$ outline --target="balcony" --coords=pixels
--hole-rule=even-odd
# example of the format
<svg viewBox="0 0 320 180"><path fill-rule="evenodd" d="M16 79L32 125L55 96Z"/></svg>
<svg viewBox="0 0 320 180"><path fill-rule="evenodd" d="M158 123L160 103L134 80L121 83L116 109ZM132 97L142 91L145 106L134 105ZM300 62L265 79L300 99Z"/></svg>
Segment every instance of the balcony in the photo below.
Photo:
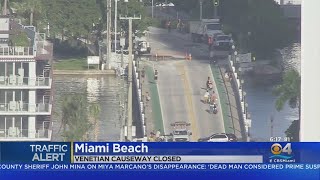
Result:
<svg viewBox="0 0 320 180"><path fill-rule="evenodd" d="M8 58L13 57L29 58L33 58L35 54L35 52L33 48L31 47L25 47L13 46L9 46L7 47L0 47L0 57Z"/></svg>
<svg viewBox="0 0 320 180"><path fill-rule="evenodd" d="M51 141L52 130L50 129L41 128L41 129L35 131L31 131L27 129L21 129L17 127L10 127L7 129L0 129L0 141Z"/></svg>
<svg viewBox="0 0 320 180"><path fill-rule="evenodd" d="M0 115L51 115L51 112L52 104L46 103L32 104L24 103L21 101L11 101L11 102L6 104L2 103L0 103Z"/></svg>
<svg viewBox="0 0 320 180"><path fill-rule="evenodd" d="M0 76L0 89L51 89L52 79L53 78L47 77L37 77L33 78L27 77L23 77L11 75L10 77L2 76Z"/></svg>

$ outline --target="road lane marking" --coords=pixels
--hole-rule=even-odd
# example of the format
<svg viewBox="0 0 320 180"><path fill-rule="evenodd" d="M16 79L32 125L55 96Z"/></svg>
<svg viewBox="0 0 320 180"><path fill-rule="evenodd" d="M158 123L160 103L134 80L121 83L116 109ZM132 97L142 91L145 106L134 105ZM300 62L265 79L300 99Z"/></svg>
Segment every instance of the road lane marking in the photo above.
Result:
<svg viewBox="0 0 320 180"><path fill-rule="evenodd" d="M187 105L188 115L190 119L192 136L193 141L197 141L199 139L198 126L197 128L196 117L194 111L192 98L191 95L192 94L190 88L189 84L188 79L187 73L184 65L180 63L178 66L178 64L176 65L182 78L184 86L184 89L185 95L187 99Z"/></svg>

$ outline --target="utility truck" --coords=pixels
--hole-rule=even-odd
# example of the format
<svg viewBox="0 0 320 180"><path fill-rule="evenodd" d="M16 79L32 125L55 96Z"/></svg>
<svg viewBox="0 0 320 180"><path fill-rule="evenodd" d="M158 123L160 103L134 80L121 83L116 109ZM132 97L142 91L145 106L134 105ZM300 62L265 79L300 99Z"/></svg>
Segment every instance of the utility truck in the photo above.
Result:
<svg viewBox="0 0 320 180"><path fill-rule="evenodd" d="M148 42L146 37L136 37L134 43L135 51L139 53L140 54L149 54L151 51L150 43Z"/></svg>
<svg viewBox="0 0 320 180"><path fill-rule="evenodd" d="M207 43L208 42L208 38L210 37L214 38L216 34L220 34L224 32L222 32L222 27L219 19L204 19L196 21L191 21L189 22L190 26L190 30L191 36L193 42L203 42Z"/></svg>

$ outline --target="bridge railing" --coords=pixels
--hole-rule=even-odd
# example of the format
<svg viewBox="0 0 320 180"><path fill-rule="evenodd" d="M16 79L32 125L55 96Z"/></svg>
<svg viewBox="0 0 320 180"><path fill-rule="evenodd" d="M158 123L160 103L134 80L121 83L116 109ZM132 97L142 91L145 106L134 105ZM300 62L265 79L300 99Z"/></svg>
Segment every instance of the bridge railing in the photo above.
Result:
<svg viewBox="0 0 320 180"><path fill-rule="evenodd" d="M135 83L136 91L136 95L138 100L139 106L138 105L139 112L139 116L142 127L142 137L145 137L147 133L146 132L145 112L144 107L144 103L142 97L142 91L141 82L139 76L139 74L137 70L137 61L133 60L133 83Z"/></svg>
<svg viewBox="0 0 320 180"><path fill-rule="evenodd" d="M246 99L246 93L244 90L243 83L244 85L244 80L240 78L240 73L236 67L236 55L229 55L228 58L228 64L231 71L232 77L231 83L234 90L234 92L237 98L236 98L238 110L239 115L240 123L242 129L245 129L246 133L244 140L249 141L250 141L250 135L249 130L251 126L251 117L249 113L248 112L248 105Z"/></svg>

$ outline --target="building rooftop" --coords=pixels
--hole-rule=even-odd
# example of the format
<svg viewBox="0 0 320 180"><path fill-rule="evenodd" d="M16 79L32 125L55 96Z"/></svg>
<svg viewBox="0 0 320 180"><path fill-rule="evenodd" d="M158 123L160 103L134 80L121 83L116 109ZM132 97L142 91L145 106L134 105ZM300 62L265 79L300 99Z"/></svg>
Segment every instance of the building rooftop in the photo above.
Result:
<svg viewBox="0 0 320 180"><path fill-rule="evenodd" d="M301 17L301 5L293 4L284 4L286 5L281 5L281 7L283 10L284 16L288 18L293 18L300 19Z"/></svg>
<svg viewBox="0 0 320 180"><path fill-rule="evenodd" d="M22 58L28 57L32 57L37 60L48 60L52 59L53 53L53 44L46 40L46 34L37 32L36 28L33 26L25 26L18 22L8 16L3 16L3 14L0 18L0 41L0 57L0 62L4 58L9 58L16 57L14 58L24 57Z"/></svg>

